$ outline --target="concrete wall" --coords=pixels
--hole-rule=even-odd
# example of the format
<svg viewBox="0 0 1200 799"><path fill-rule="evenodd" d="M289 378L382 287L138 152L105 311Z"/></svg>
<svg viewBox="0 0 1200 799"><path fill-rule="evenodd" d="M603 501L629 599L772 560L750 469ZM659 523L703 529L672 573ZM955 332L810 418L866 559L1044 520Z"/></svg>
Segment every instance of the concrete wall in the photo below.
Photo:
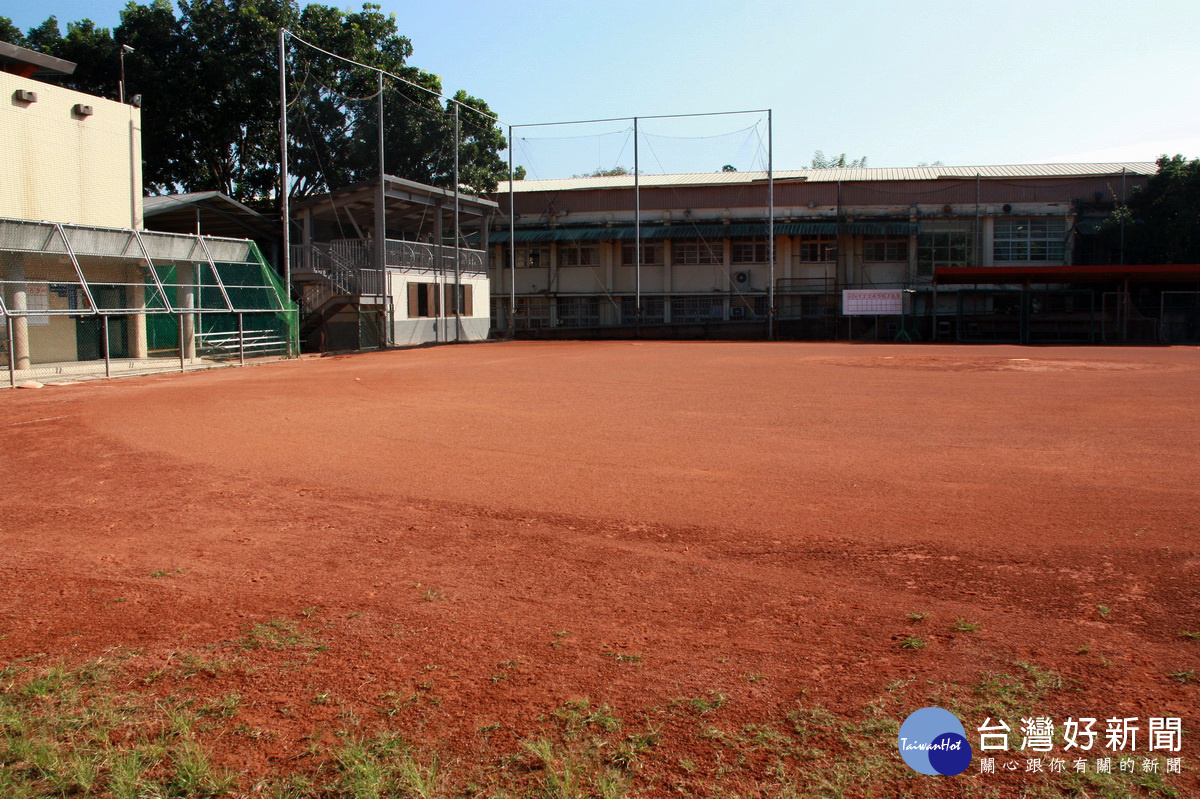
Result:
<svg viewBox="0 0 1200 799"><path fill-rule="evenodd" d="M390 270L388 275L389 291L393 309L393 343L397 346L411 346L425 343L485 340L490 333L490 281L485 277L463 277L460 282L471 287L471 314L458 317L448 314L444 301L446 281L433 274L410 273L399 270ZM439 299L436 309L427 316L410 315L409 284L415 284L420 287L436 285L435 291Z"/></svg>
<svg viewBox="0 0 1200 799"><path fill-rule="evenodd" d="M4 153L4 169L0 170L0 216L78 224L128 228L142 226L142 173L140 108L6 73L0 73L0 139ZM14 95L19 90L33 91L38 96L35 102L19 102ZM93 113L88 117L72 112L77 104L91 106Z"/></svg>

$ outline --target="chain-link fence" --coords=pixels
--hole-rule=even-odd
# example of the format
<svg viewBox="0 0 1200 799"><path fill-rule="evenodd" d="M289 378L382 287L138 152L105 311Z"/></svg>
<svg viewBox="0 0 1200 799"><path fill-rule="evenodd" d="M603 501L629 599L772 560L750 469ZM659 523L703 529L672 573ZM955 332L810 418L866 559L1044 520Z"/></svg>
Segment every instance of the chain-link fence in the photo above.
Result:
<svg viewBox="0 0 1200 799"><path fill-rule="evenodd" d="M0 315L4 323L0 378L1 386L209 367L265 357L289 357L297 352L297 311L254 243L242 240L0 219Z"/></svg>

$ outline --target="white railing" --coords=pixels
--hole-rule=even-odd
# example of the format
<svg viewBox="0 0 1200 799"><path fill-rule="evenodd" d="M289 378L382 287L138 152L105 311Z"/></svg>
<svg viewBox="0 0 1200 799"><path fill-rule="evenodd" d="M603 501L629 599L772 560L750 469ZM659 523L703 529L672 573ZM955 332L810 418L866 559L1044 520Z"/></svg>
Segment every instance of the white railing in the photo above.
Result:
<svg viewBox="0 0 1200 799"><path fill-rule="evenodd" d="M371 244L360 240L339 240L327 243L313 244L309 251L308 269L324 277L319 289L315 286L305 288L302 298L303 307L313 312L334 296L378 296L384 294L384 273L373 265ZM386 243L385 258L387 267L423 273L440 273L449 276L455 273L455 250L450 247L442 247L440 271L438 267L437 247L423 243L389 239ZM485 250L459 249L458 268L460 275L467 277L483 277L487 270L487 258ZM293 269L303 268L303 246L293 246L291 252Z"/></svg>

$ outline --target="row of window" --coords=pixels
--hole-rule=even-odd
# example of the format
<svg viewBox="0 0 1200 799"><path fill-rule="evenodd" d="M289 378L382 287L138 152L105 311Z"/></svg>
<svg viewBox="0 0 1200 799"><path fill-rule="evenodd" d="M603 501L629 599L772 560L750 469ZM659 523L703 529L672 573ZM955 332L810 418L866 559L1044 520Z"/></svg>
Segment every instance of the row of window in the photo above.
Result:
<svg viewBox="0 0 1200 799"><path fill-rule="evenodd" d="M1017 262L1056 262L1065 259L1065 226L1062 218L1020 219L996 219L993 237L993 260L998 263ZM937 266L963 266L971 263L974 244L973 233L960 231L918 234L916 258L919 274L930 275ZM724 248L721 242L694 239L672 241L671 265L720 265L724 263ZM909 237L863 236L863 262L898 263L909 261ZM837 237L832 235L798 236L793 258L800 263L827 263L836 260L838 248ZM766 263L770 257L766 238L743 237L730 240L730 263L735 264ZM558 245L558 267L596 267L600 265L599 245L564 242ZM551 247L517 247L517 266L543 267L551 264ZM663 243L642 243L639 262L646 266L660 266L666 263ZM621 266L634 266L637 259L635 245L625 243L622 247Z"/></svg>
<svg viewBox="0 0 1200 799"><path fill-rule="evenodd" d="M554 324L561 327L576 327L597 326L601 324L601 304L615 301L609 298L585 296L581 297L535 298L524 297L516 299L517 327L540 328ZM726 315L723 299L703 295L666 298L662 297L643 297L640 322L644 324L664 323L668 306L673 323L696 323L722 321ZM728 312L731 319L746 319L766 316L768 308L768 297L757 295L731 307ZM623 323L631 324L638 320L637 301L635 297L620 297L620 317Z"/></svg>

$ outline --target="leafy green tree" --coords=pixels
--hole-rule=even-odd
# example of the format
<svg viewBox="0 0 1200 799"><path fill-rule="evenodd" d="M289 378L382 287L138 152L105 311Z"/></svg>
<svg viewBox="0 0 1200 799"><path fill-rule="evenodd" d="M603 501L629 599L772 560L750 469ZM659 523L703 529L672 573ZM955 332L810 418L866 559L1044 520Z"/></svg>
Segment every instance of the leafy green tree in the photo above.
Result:
<svg viewBox="0 0 1200 799"><path fill-rule="evenodd" d="M0 15L0 42L4 42L21 46L27 46L24 35L19 28L15 26L11 19Z"/></svg>
<svg viewBox="0 0 1200 799"><path fill-rule="evenodd" d="M845 153L835 156L827 156L820 150L815 150L810 166L815 169L832 168L865 168L867 165L867 156L856 159L852 159L848 160Z"/></svg>
<svg viewBox="0 0 1200 799"><path fill-rule="evenodd" d="M722 172L738 172L737 168L733 165L727 164L722 167Z"/></svg>
<svg viewBox="0 0 1200 799"><path fill-rule="evenodd" d="M1135 189L1127 204L1118 207L1100 229L1101 244L1112 253L1121 253L1123 238L1124 264L1200 264L1200 159L1186 160L1181 154L1170 157L1163 155L1157 160L1158 172L1150 177L1146 187Z"/></svg>
<svg viewBox="0 0 1200 799"><path fill-rule="evenodd" d="M315 3L302 8L293 0L180 0L177 14L169 0L152 0L145 4L129 2L115 31L97 28L89 19L70 24L64 37L54 17L28 32L24 45L78 63L76 73L61 80L63 86L116 98L121 44L135 48L126 58L126 95L142 94L144 179L149 192L219 190L245 202L278 201L278 29L282 27L328 51L389 72L430 90L426 92L389 79L384 98L385 165L389 174L446 187L453 185L453 105L435 96L442 91L438 77L407 65L413 45L397 31L394 18L368 2L357 13ZM378 173L377 74L292 42L289 46L289 112L291 195L304 196L373 177ZM487 118L466 110L460 113L460 182L466 190L488 192L508 173L497 152L507 145L497 125ZM471 108L491 114L485 101L460 91L454 99ZM0 38L16 39L21 32L0 22Z"/></svg>

